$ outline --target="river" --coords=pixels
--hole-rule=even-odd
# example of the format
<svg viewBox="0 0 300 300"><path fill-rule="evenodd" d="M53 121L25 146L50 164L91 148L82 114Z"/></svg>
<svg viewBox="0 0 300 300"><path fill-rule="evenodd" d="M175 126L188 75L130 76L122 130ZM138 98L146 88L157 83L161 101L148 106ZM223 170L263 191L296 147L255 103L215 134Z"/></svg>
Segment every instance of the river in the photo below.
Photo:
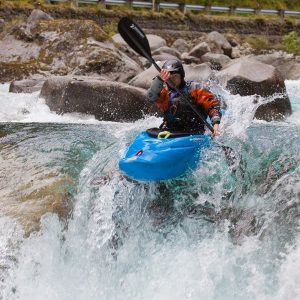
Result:
<svg viewBox="0 0 300 300"><path fill-rule="evenodd" d="M50 111L38 94L8 94L8 85L0 85L0 179L0 288L0 299L10 300L59 299L63 300L92 299L223 299L286 299L300 299L300 236L299 225L300 179L300 81L285 81L294 112L285 122L268 122L252 120L256 108L252 97L245 97L226 95L230 100L221 129L220 140L235 150L239 159L239 166L234 171L228 166L222 149L218 148L207 151L198 169L175 180L157 183L139 183L126 179L117 169L118 159L128 144L141 130L158 125L160 120L152 116L133 123L100 122L89 116L77 114L58 115ZM42 217L39 230L34 230L38 227L40 214ZM60 217L51 211L61 211Z"/></svg>

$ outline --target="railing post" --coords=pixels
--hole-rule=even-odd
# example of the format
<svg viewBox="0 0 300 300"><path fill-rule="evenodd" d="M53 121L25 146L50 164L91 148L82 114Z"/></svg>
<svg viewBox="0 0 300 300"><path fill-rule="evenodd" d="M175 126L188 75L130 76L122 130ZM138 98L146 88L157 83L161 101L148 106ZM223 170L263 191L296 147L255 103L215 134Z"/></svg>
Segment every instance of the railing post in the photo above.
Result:
<svg viewBox="0 0 300 300"><path fill-rule="evenodd" d="M211 5L205 5L205 11L207 15L208 13L208 16L211 12Z"/></svg>
<svg viewBox="0 0 300 300"><path fill-rule="evenodd" d="M132 9L132 4L133 0L127 0L127 7L130 9Z"/></svg>
<svg viewBox="0 0 300 300"><path fill-rule="evenodd" d="M156 12L159 12L159 2L161 1L157 0L152 0L152 10Z"/></svg>
<svg viewBox="0 0 300 300"><path fill-rule="evenodd" d="M278 12L279 17L282 19L284 19L285 13L286 12L282 9L281 8Z"/></svg>
<svg viewBox="0 0 300 300"><path fill-rule="evenodd" d="M236 8L235 6L230 6L229 9L229 13L230 15L235 14Z"/></svg>
<svg viewBox="0 0 300 300"><path fill-rule="evenodd" d="M254 11L255 14L259 15L261 11L261 9L259 8L255 8Z"/></svg>
<svg viewBox="0 0 300 300"><path fill-rule="evenodd" d="M102 5L104 9L108 9L107 8L105 1L106 0L99 0L100 4Z"/></svg>
<svg viewBox="0 0 300 300"><path fill-rule="evenodd" d="M186 10L185 3L179 3L179 9L184 15L186 12Z"/></svg>
<svg viewBox="0 0 300 300"><path fill-rule="evenodd" d="M74 5L77 7L78 7L78 0L73 0Z"/></svg>

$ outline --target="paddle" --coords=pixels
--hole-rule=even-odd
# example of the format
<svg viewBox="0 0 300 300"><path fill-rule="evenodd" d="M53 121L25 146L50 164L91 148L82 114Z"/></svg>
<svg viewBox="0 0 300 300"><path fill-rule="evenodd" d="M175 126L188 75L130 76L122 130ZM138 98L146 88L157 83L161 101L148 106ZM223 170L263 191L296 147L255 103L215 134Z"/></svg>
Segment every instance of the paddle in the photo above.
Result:
<svg viewBox="0 0 300 300"><path fill-rule="evenodd" d="M144 57L160 72L161 68L157 64L152 57L150 48L148 40L141 28L128 17L122 17L118 24L118 30L120 34L129 46L139 54ZM206 127L213 133L214 131L213 127L209 124L197 109L191 102L188 96L179 90L170 79L168 83L172 86L172 87L180 96L199 118ZM228 164L231 166L235 164L234 160L236 159L233 151L230 147L217 143L222 147L225 153L227 160Z"/></svg>

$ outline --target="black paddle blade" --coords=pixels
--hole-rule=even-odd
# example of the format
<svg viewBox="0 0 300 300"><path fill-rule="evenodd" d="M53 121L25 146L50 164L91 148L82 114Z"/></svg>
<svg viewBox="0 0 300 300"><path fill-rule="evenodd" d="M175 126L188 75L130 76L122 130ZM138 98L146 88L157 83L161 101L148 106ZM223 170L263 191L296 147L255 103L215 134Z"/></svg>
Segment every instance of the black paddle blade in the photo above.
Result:
<svg viewBox="0 0 300 300"><path fill-rule="evenodd" d="M127 17L122 17L118 24L118 30L123 39L127 42L127 44L139 54L147 59L152 63L153 63L153 59L151 55L151 52L148 40L146 36L140 27L129 18Z"/></svg>

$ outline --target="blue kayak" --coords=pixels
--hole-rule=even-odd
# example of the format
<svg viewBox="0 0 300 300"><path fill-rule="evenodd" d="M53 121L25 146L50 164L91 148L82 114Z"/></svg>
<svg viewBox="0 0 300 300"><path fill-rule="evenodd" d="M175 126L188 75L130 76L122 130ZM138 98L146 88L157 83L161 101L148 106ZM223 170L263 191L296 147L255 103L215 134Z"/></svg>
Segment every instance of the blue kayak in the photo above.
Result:
<svg viewBox="0 0 300 300"><path fill-rule="evenodd" d="M211 144L211 136L203 134L175 133L171 133L167 131L161 132L158 134L152 134L151 129L144 132L140 133L133 142L126 150L119 162L119 167L123 173L131 179L145 181L152 181L172 179L181 175L187 171L196 168L201 158L202 149L208 148Z"/></svg>

